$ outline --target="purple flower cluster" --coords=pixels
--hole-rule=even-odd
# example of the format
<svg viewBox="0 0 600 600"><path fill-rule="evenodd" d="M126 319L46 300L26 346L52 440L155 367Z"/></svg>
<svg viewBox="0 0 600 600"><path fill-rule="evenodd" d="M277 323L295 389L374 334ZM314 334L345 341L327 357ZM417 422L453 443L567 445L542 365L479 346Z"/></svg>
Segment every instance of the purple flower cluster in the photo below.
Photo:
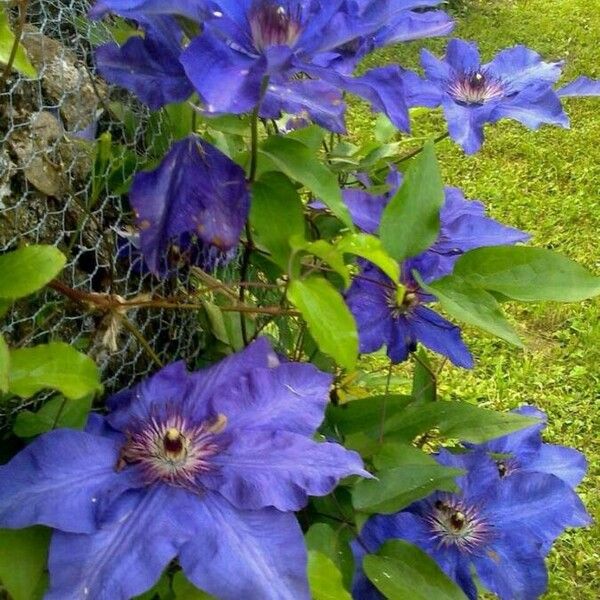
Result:
<svg viewBox="0 0 600 600"><path fill-rule="evenodd" d="M244 350L205 370L189 374L182 363L174 363L132 389L122 391L108 400L110 411L106 418L93 414L85 431L56 430L41 436L0 469L0 527L19 528L41 523L54 529L49 558L50 586L47 599L90 598L97 600L126 600L151 588L171 560L177 557L187 577L197 586L223 599L255 598L296 600L309 598L304 540L293 511L303 508L310 495L328 495L341 478L352 475L368 476L358 455L334 443L316 443L312 438L323 418L332 378L308 364L282 363L264 338Z"/></svg>
<svg viewBox="0 0 600 600"><path fill-rule="evenodd" d="M361 352L371 353L386 345L389 358L395 363L405 361L419 342L430 349L446 356L457 366L468 368L473 366L472 356L461 338L460 329L424 305L435 301L434 297L424 292L412 275L416 270L426 284L451 273L456 261L463 253L479 247L514 244L528 240L530 236L519 230L505 226L486 216L484 205L476 201L467 201L459 189L446 187L445 200L440 213L440 232L434 244L422 254L404 261L401 267L401 282L395 282L372 264L362 261L361 270L346 293L346 300L357 322ZM383 196L373 196L362 190L344 190L344 200L356 225L367 233L377 233L383 211L402 183L402 175L393 170L387 180L391 190Z"/></svg>
<svg viewBox="0 0 600 600"><path fill-rule="evenodd" d="M378 46L447 33L453 28L453 21L442 11L421 9L439 5L442 0L280 0L228 0L176 2L117 0L101 0L91 12L96 18L111 12L136 20L145 35L132 37L122 46L112 43L98 47L96 58L98 68L105 78L130 90L151 107L156 108L170 102L180 102L197 93L207 114L242 114L260 108L260 117L277 118L283 113L308 116L315 123L338 133L345 130L343 92L350 92L368 100L375 110L384 112L401 129L408 130L409 121L401 68L393 66L376 69L354 78L352 72L360 59ZM183 17L195 24L197 34L184 33L177 17Z"/></svg>
<svg viewBox="0 0 600 600"><path fill-rule="evenodd" d="M568 527L581 527L590 523L590 518L573 488L585 475L586 463L582 454L573 449L543 443L540 432L543 427L541 423L482 445L469 445L469 452L454 455L442 449L437 458L440 464L464 469L465 474L457 480L461 493L436 493L395 514L373 516L364 526L353 546L357 569L353 586L353 596L358 600L377 600L383 597L364 575L361 565L364 554L376 552L386 540L403 539L418 546L432 557L446 574L457 583L471 600L477 599L477 590L473 580L472 567L483 585L503 600L534 600L544 593L547 585L547 575L544 559L556 538ZM526 407L516 412L532 416L546 417L537 409Z"/></svg>

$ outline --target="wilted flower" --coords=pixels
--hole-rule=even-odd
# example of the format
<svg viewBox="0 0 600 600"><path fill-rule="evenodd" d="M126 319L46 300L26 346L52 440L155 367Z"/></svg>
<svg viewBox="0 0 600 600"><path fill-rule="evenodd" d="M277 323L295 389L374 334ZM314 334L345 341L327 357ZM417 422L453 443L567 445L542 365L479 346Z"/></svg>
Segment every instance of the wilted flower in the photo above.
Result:
<svg viewBox="0 0 600 600"><path fill-rule="evenodd" d="M554 476L543 473L517 473L502 480L494 462L482 452L455 456L443 450L438 457L440 464L465 469L467 474L457 479L461 493L435 493L426 499L414 503L404 510L393 515L377 515L369 519L352 545L357 565L352 594L358 600L373 600L383 598L366 577L361 568L362 559L367 552L374 554L387 539L402 539L414 544L429 554L446 574L457 583L471 600L478 598L472 572L473 567L483 585L504 600L535 600L546 590L547 575L541 546L554 541L566 528L585 525L590 521L580 501L577 515L573 510L573 491L565 482Z"/></svg>
<svg viewBox="0 0 600 600"><path fill-rule="evenodd" d="M482 64L476 44L456 39L449 42L444 60L440 60L426 50L422 50L421 59L427 81L437 85L440 93L439 102L443 107L450 135L468 154L476 152L483 143L483 127L486 122L494 123L503 118L512 118L533 130L546 123L568 127L569 123L558 96L551 86L560 78L562 63L547 63L535 52L523 46L517 46L501 51L490 63Z"/></svg>
<svg viewBox="0 0 600 600"><path fill-rule="evenodd" d="M293 512L305 506L309 495L328 495L342 476L365 475L359 455L333 443L317 443L311 438L322 421L332 378L308 364L281 363L265 339L207 369L190 374L181 362L172 364L144 382L109 399L110 412L106 419L94 415L85 432L62 429L42 435L0 470L0 527L18 528L40 523L55 529L49 556L50 584L49 599L80 598L126 600L151 588L171 560L177 557L187 577L199 587L222 599L261 598L309 599L306 572L306 555L302 533Z"/></svg>
<svg viewBox="0 0 600 600"><path fill-rule="evenodd" d="M156 170L138 173L134 178L129 197L130 202L136 214L139 233L138 247L149 269L155 274L165 274L170 263L169 256L175 252L176 259L195 264L214 264L215 253L225 258L237 245L248 215L250 200L244 170L216 148L195 135L174 144Z"/></svg>

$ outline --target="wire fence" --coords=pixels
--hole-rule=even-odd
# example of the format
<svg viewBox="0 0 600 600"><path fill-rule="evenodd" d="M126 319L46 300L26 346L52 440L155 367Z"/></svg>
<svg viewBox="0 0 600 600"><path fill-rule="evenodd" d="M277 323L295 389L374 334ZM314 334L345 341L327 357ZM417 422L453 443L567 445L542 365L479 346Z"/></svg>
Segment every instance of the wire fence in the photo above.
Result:
<svg viewBox="0 0 600 600"><path fill-rule="evenodd" d="M163 283L136 268L136 262L118 254L120 232L128 230L133 220L123 196L110 185L110 177L124 179L143 165L154 136L167 143L159 120L154 119L133 97L107 86L93 71L92 46L109 36L105 26L87 19L90 3L84 0L40 0L30 2L22 43L39 75L34 79L26 79L13 72L0 91L0 253L30 242L56 245L68 258L62 279L67 286L86 292L117 294L128 299L143 295L170 296L187 283L185 272ZM205 344L195 311L144 309L127 311L130 329L121 327L117 321L82 309L51 289L15 304L3 320L3 333L14 347L63 340L94 357L101 370L108 393L135 381L155 367L139 336L143 337L164 363L180 358L193 360ZM103 171L111 177L97 176L97 138L103 135L109 143L118 143L120 159ZM24 405L15 400L0 415L0 428L8 423L13 412ZM126 107L127 117L120 118L116 107Z"/></svg>

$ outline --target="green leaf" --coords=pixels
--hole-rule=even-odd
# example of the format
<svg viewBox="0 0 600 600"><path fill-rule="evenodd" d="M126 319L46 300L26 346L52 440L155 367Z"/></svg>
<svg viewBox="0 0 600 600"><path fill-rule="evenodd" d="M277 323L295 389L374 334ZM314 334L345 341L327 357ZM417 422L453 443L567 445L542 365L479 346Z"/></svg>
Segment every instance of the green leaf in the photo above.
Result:
<svg viewBox="0 0 600 600"><path fill-rule="evenodd" d="M384 246L397 261L417 255L431 246L438 236L440 225L439 212L444 200L444 188L432 140L425 144L423 150L407 170L403 184L385 209L382 218L379 233Z"/></svg>
<svg viewBox="0 0 600 600"><path fill-rule="evenodd" d="M331 526L325 523L315 523L309 529L305 536L306 546L309 551L317 551L328 557L335 565L341 573L344 586L349 588L351 586L354 570L354 561L350 547L349 542L352 536L348 528L339 528L335 529Z"/></svg>
<svg viewBox="0 0 600 600"><path fill-rule="evenodd" d="M9 374L10 356L8 347L1 333L0 334L0 394L4 394L8 391L9 379Z"/></svg>
<svg viewBox="0 0 600 600"><path fill-rule="evenodd" d="M253 186L250 221L257 234L258 240L271 254L274 261L287 273L291 253L290 239L295 236L303 238L305 232L303 206L300 198L294 186L285 175L275 172L268 172L263 174Z"/></svg>
<svg viewBox="0 0 600 600"><path fill-rule="evenodd" d="M369 261L378 267L397 284L400 278L400 268L397 261L388 255L380 239L372 235L361 233L345 235L337 244L339 251L361 257Z"/></svg>
<svg viewBox="0 0 600 600"><path fill-rule="evenodd" d="M483 408L464 402L437 401L433 403L416 402L409 405L402 411L386 420L385 429L386 439L411 440L417 435L427 432L434 428L438 429L440 435L449 438L462 440L475 443L481 443L537 423L537 420L513 413L499 412Z"/></svg>
<svg viewBox="0 0 600 600"><path fill-rule="evenodd" d="M12 302L11 300L7 300L0 298L0 318L2 318L8 311L11 306Z"/></svg>
<svg viewBox="0 0 600 600"><path fill-rule="evenodd" d="M345 435L376 428L380 426L382 412L385 410L388 417L401 413L412 401L412 397L398 394L389 394L369 397L351 401L339 406L329 405L328 410L328 416Z"/></svg>
<svg viewBox="0 0 600 600"><path fill-rule="evenodd" d="M176 600L213 600L214 597L203 591L197 588L190 582L187 579L182 571L178 571L173 578L172 587Z"/></svg>
<svg viewBox="0 0 600 600"><path fill-rule="evenodd" d="M385 114L381 113L377 116L375 124L374 131L374 135L377 142L382 143L386 143L390 141L396 134L398 130L395 126Z"/></svg>
<svg viewBox="0 0 600 600"><path fill-rule="evenodd" d="M264 155L288 177L303 184L320 200L350 229L354 228L349 212L343 201L336 175L327 168L314 154L307 146L300 142L286 137L275 136L267 139L258 152Z"/></svg>
<svg viewBox="0 0 600 600"><path fill-rule="evenodd" d="M18 413L13 428L15 435L22 438L31 438L53 429L62 427L76 429L83 429L92 406L93 396L88 395L82 398L74 400L58 396L48 401L36 412L25 410Z"/></svg>
<svg viewBox="0 0 600 600"><path fill-rule="evenodd" d="M411 446L395 445L392 449L386 448L385 453L376 457L374 465L382 469L377 474L377 479L359 481L352 490L352 498L354 507L362 512L391 514L428 495L436 490L453 491L457 489L455 479L463 473L461 470L440 465L430 456Z"/></svg>
<svg viewBox="0 0 600 600"><path fill-rule="evenodd" d="M350 273L344 261L344 257L336 247L324 240L319 240L312 242L297 239L291 241L296 250L300 250L313 255L319 258L325 262L337 273L343 278L346 287L350 286L351 280Z"/></svg>
<svg viewBox="0 0 600 600"><path fill-rule="evenodd" d="M30 397L43 389L53 389L60 392L69 399L78 399L90 394L94 394L101 389L99 373L94 361L65 343L55 342L45 345L41 345L31 348L24 348L11 351L11 366L9 376L9 392L24 398Z"/></svg>
<svg viewBox="0 0 600 600"><path fill-rule="evenodd" d="M11 29L8 15L3 7L0 6L0 64L7 65L11 55L15 41L15 37ZM37 71L29 60L25 50L19 43L13 64L13 68L26 77L33 78L37 76Z"/></svg>
<svg viewBox="0 0 600 600"><path fill-rule="evenodd" d="M65 256L54 246L32 245L4 254L0 256L0 299L14 299L24 297L38 290L54 279L62 270L66 262Z"/></svg>
<svg viewBox="0 0 600 600"><path fill-rule="evenodd" d="M325 279L316 276L312 276L302 280L295 280L291 282L288 291L288 298L300 311L308 326L310 332L322 351L332 357L342 366L349 370L353 369L356 363L358 351L358 336L354 319L340 293Z"/></svg>
<svg viewBox="0 0 600 600"><path fill-rule="evenodd" d="M542 301L547 300L565 302L577 302L600 294L600 277L595 277L583 267L568 258L547 249L519 246L501 246L476 249L460 257L455 266L454 275L462 278L474 285L503 295L509 298L522 301Z"/></svg>
<svg viewBox="0 0 600 600"><path fill-rule="evenodd" d="M378 553L365 556L363 563L364 570L368 577L383 595L390 600L466 600L466 596L458 586L444 574L436 562L420 549L402 540L393 540L385 543L381 548Z"/></svg>
<svg viewBox="0 0 600 600"><path fill-rule="evenodd" d="M19 530L0 530L0 579L3 586L14 600L36 600L42 597L45 578L45 571L51 530L41 527L33 527Z"/></svg>
<svg viewBox="0 0 600 600"><path fill-rule="evenodd" d="M428 402L432 402L436 400L437 396L437 383L435 375L427 353L424 348L420 347L415 354L416 359L414 365L411 395L415 401Z"/></svg>
<svg viewBox="0 0 600 600"><path fill-rule="evenodd" d="M320 552L312 550L308 552L308 577L311 593L312 600L352 600L349 592L344 588L340 571L330 558Z"/></svg>
<svg viewBox="0 0 600 600"><path fill-rule="evenodd" d="M302 143L314 152L317 152L321 147L326 134L325 130L318 126L313 124L313 125L292 131L285 136L288 139L293 139Z"/></svg>
<svg viewBox="0 0 600 600"><path fill-rule="evenodd" d="M427 285L423 282L416 272L414 272L415 277L423 289L435 295L446 312L456 319L475 326L519 347L523 345L516 332L504 316L499 304L495 298L485 290L475 286L454 275L446 277Z"/></svg>

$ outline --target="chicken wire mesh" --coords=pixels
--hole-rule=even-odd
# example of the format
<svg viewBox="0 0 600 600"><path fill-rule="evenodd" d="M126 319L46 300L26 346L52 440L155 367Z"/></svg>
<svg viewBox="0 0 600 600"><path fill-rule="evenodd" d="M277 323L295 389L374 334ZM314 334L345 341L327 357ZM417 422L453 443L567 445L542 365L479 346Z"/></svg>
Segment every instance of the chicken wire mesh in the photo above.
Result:
<svg viewBox="0 0 600 600"><path fill-rule="evenodd" d="M142 167L154 139L149 139L148 126L152 119L151 135L165 143L168 133L161 130L161 123L132 97L108 86L94 72L92 53L94 44L111 37L104 25L87 19L90 3L82 0L42 0L29 2L22 43L39 76L28 80L13 72L0 91L0 253L26 243L55 244L67 257L67 265L60 279L72 289L103 294L117 294L128 299L140 296L170 297L189 282L183 272L163 283L148 275L141 274L130 261L118 256L119 231L129 228L132 218L125 201L95 170L98 136L118 143L120 155L128 158L112 166L121 179ZM51 289L15 304L3 320L3 333L13 346L38 344L62 339L93 357L101 370L107 392L126 386L156 367L139 337L98 314L87 312ZM127 311L127 319L164 363L183 358L193 362L205 343L196 312L153 308ZM0 415L0 427L7 424L15 410L25 405L15 400ZM127 110L128 134L124 135L124 123L115 112L115 105ZM110 164L105 172L115 175Z"/></svg>

